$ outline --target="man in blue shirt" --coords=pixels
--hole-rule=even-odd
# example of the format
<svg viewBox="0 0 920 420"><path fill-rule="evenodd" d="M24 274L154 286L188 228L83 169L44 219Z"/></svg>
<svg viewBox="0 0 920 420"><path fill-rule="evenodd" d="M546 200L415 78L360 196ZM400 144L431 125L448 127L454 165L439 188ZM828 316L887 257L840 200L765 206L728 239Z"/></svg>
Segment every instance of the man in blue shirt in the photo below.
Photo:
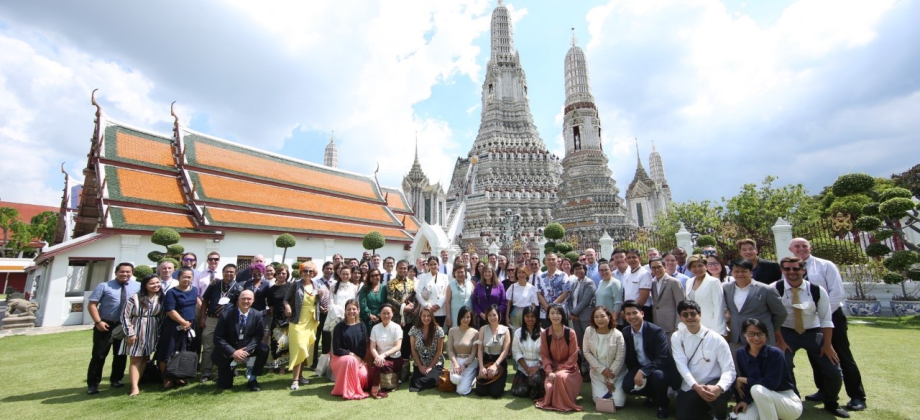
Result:
<svg viewBox="0 0 920 420"><path fill-rule="evenodd" d="M601 276L599 272L599 266L596 252L593 248L589 248L585 250L585 261L586 277L590 278L594 282L596 288L601 280Z"/></svg>
<svg viewBox="0 0 920 420"><path fill-rule="evenodd" d="M125 386L122 381L127 360L127 356L117 354L123 340L113 340L113 330L120 326L125 303L130 296L136 294L140 288L140 284L132 279L134 265L123 262L116 266L115 272L116 278L98 285L90 296L89 300L88 311L94 323L92 356L89 365L87 375L88 395L97 394L99 385L101 381L104 365L110 349L115 349L110 380L111 387L118 388Z"/></svg>

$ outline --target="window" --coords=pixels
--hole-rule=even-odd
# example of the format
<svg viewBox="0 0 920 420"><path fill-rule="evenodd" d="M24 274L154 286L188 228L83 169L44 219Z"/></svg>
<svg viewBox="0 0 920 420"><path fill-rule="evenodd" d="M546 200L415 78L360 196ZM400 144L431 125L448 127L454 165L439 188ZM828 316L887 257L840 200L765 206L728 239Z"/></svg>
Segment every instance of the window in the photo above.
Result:
<svg viewBox="0 0 920 420"><path fill-rule="evenodd" d="M424 210L424 218L426 223L431 224L431 205L430 199L426 199L428 200L424 200L425 205Z"/></svg>
<svg viewBox="0 0 920 420"><path fill-rule="evenodd" d="M112 260L70 260L68 266L68 272L66 282L65 297L78 297L82 296L87 292L91 292L99 284L105 281L112 275Z"/></svg>
<svg viewBox="0 0 920 420"><path fill-rule="evenodd" d="M253 260L254 256L238 256L236 261L237 269L237 274L243 271L251 265Z"/></svg>
<svg viewBox="0 0 920 420"><path fill-rule="evenodd" d="M581 146L580 131L578 126L574 126L573 129L574 146L574 150L580 150Z"/></svg>
<svg viewBox="0 0 920 420"><path fill-rule="evenodd" d="M641 227L645 226L644 223L644 217L642 205L641 203L636 203L636 210L638 226Z"/></svg>

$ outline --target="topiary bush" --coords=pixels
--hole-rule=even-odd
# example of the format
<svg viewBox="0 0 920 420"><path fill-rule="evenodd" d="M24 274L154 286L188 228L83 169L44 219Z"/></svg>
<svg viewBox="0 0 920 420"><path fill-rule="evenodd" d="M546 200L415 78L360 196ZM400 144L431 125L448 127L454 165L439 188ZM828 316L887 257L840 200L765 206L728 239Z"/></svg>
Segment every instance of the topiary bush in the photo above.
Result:
<svg viewBox="0 0 920 420"><path fill-rule="evenodd" d="M556 244L555 248L555 252L565 255L569 253L574 251L574 248L570 243L566 242L560 242Z"/></svg>
<svg viewBox="0 0 920 420"><path fill-rule="evenodd" d="M857 228L864 231L870 231L878 229L882 224L882 220L877 217L873 216L865 216L865 215L856 220L854 226Z"/></svg>
<svg viewBox="0 0 920 420"><path fill-rule="evenodd" d="M572 251L565 253L564 257L574 264L578 261L580 255L576 252Z"/></svg>
<svg viewBox="0 0 920 420"><path fill-rule="evenodd" d="M179 244L175 244L167 246L167 254L174 256L178 256L183 254L185 250L183 246Z"/></svg>
<svg viewBox="0 0 920 420"><path fill-rule="evenodd" d="M296 239L292 234L286 233L279 236L276 240L276 246L284 249L282 258L282 262L285 261L288 248L296 246Z"/></svg>
<svg viewBox="0 0 920 420"><path fill-rule="evenodd" d="M372 253L376 253L376 250L382 248L385 244L385 238L380 232L376 231L372 231L365 235L362 241L362 245L365 250L371 250Z"/></svg>
<svg viewBox="0 0 920 420"><path fill-rule="evenodd" d="M561 239L565 237L565 231L564 227L560 224L554 222L547 225L544 229L543 236L548 239L553 240L557 240Z"/></svg>
<svg viewBox="0 0 920 420"><path fill-rule="evenodd" d="M169 228L160 228L153 233L151 237L151 241L152 243L166 247L177 243L181 240L181 236L175 229Z"/></svg>
<svg viewBox="0 0 920 420"><path fill-rule="evenodd" d="M834 183L832 187L832 191L835 196L840 197L850 195L863 193L872 189L875 185L875 179L869 175L861 173L856 173L854 174L848 174L840 176Z"/></svg>
<svg viewBox="0 0 920 420"><path fill-rule="evenodd" d="M147 276L147 275L154 274L154 269L147 265L139 265L134 268L133 274L136 279L140 280Z"/></svg>
<svg viewBox="0 0 920 420"><path fill-rule="evenodd" d="M821 258L833 261L839 265L866 264L868 260L865 252L859 247L849 241L832 238L823 237L821 238L815 238L810 241L812 248L812 255Z"/></svg>
<svg viewBox="0 0 920 420"><path fill-rule="evenodd" d="M714 236L708 235L700 235L696 241L696 245L700 247L712 246L716 246L718 244Z"/></svg>
<svg viewBox="0 0 920 420"><path fill-rule="evenodd" d="M873 257L883 257L891 252L890 247L883 243L873 243L866 246L865 252L868 256Z"/></svg>

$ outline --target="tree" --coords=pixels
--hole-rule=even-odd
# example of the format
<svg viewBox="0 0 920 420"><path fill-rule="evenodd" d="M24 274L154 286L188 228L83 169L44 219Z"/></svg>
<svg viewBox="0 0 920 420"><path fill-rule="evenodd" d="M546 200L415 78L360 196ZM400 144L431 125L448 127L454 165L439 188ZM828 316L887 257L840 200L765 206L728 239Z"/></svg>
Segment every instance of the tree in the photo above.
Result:
<svg viewBox="0 0 920 420"><path fill-rule="evenodd" d="M290 234L286 233L279 236L276 240L276 246L284 249L283 253L282 262L285 261L287 249L296 245L296 240L294 236Z"/></svg>
<svg viewBox="0 0 920 420"><path fill-rule="evenodd" d="M543 236L549 240L545 245L544 250L546 254L559 251L557 241L563 239L566 233L564 228L561 224L553 222L547 225L544 229Z"/></svg>
<svg viewBox="0 0 920 420"><path fill-rule="evenodd" d="M10 244L9 239L9 235L15 221L16 222L19 216L19 212L15 208L7 207L2 207L0 210L0 230L2 230L3 238L3 243L0 247L0 257L5 257Z"/></svg>
<svg viewBox="0 0 920 420"><path fill-rule="evenodd" d="M725 241L731 242L735 239L743 237L751 238L761 243L768 241L772 238L772 227L780 216L795 226L820 219L819 202L809 194L802 184L788 185L781 187L774 187L773 183L778 177L766 176L759 188L754 184L747 184L743 185L739 194L727 200L723 199L726 203L724 216L727 221L733 224L737 233L735 238L721 238Z"/></svg>
<svg viewBox="0 0 920 420"><path fill-rule="evenodd" d="M38 239L50 245L54 240L55 232L57 228L58 221L58 217L57 213L50 211L46 211L33 216L30 222L30 227L34 238Z"/></svg>
<svg viewBox="0 0 920 420"><path fill-rule="evenodd" d="M147 254L148 258L153 262L158 263L165 258L169 258L177 261L181 259L181 255L184 251L184 247L178 244L181 239L180 235L175 229L169 228L159 228L151 236L151 242L157 245L161 245L166 249L166 253L154 250ZM176 267L180 267L177 263Z"/></svg>
<svg viewBox="0 0 920 420"><path fill-rule="evenodd" d="M910 169L902 173L892 175L892 178L897 186L909 190L914 197L920 197L920 164L917 164Z"/></svg>
<svg viewBox="0 0 920 420"><path fill-rule="evenodd" d="M906 248L915 253L920 253L920 247L909 239L905 233L908 228L920 234L920 216L912 199L912 193L907 189L895 186L890 180L878 180L866 174L856 173L839 176L832 186L832 193L836 197L834 201L845 200L853 196L864 196L869 198L870 202L863 206L854 225L858 229L871 232L876 239L884 240L892 236L896 237L903 243ZM902 218L907 222L901 225Z"/></svg>
<svg viewBox="0 0 920 420"><path fill-rule="evenodd" d="M363 248L367 250L371 250L373 254L376 254L376 249L382 248L385 244L385 238L380 232L376 231L372 231L365 235L362 242Z"/></svg>
<svg viewBox="0 0 920 420"><path fill-rule="evenodd" d="M684 203L671 203L666 214L660 214L655 223L655 230L664 236L674 236L678 231L682 221L689 232L700 234L715 234L723 223L724 213L724 208L720 205L709 200L698 202L692 200Z"/></svg>

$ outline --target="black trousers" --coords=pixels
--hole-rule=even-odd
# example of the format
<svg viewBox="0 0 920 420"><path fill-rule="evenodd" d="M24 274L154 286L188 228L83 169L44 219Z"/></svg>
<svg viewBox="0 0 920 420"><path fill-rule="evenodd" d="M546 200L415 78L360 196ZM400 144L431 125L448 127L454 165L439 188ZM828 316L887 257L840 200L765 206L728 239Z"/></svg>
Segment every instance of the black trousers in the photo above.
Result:
<svg viewBox="0 0 920 420"><path fill-rule="evenodd" d="M321 312L319 316L319 323L315 335L316 336L313 352L314 355L312 368L316 368L318 361L319 355L328 353L331 349L332 339L331 332L323 331L328 312L325 313Z"/></svg>
<svg viewBox="0 0 920 420"><path fill-rule="evenodd" d="M122 340L113 340L111 332L119 323L113 323L106 321L109 325L109 331L103 332L93 327L93 341L92 354L87 373L87 386L98 386L101 381L105 362L110 350L113 349L113 358L110 382L122 381L127 363L127 355L117 355L118 350L121 345Z"/></svg>
<svg viewBox="0 0 920 420"><path fill-rule="evenodd" d="M706 414L711 410L714 418L719 419L727 419L728 411L727 405L732 395L732 392L723 392L714 402L707 402L695 391L691 389L687 391L678 391L677 398L677 405L678 409L675 413L677 420L696 420L702 418L711 418ZM714 385L718 381L714 381L706 385Z"/></svg>
<svg viewBox="0 0 920 420"><path fill-rule="evenodd" d="M642 395L654 400L659 408L668 408L670 404L668 393L669 383L664 371L660 370L655 370L649 373L646 378L646 385L642 390L634 391L635 385L634 378L640 369L630 369L627 372L621 384L624 392L630 395Z"/></svg>
<svg viewBox="0 0 920 420"><path fill-rule="evenodd" d="M233 360L232 355L224 355L219 348L215 348L212 358L218 370L217 387L221 389L230 389L233 385L233 372L231 366ZM269 353L269 346L264 343L259 343L254 350L255 362L251 372L255 376L262 375L264 367L267 361Z"/></svg>
<svg viewBox="0 0 920 420"><path fill-rule="evenodd" d="M841 369L826 356L819 356L823 341L823 335L818 328L810 329L801 334L790 328L782 327L781 332L784 340L792 351L785 353L786 362L792 374L793 383L797 394L801 395L796 382L794 372L794 355L800 349L805 349L810 358L814 357L817 362L819 369L817 377L821 384L820 388L823 392L825 398L824 403L826 409L834 409L838 407L838 395L842 386Z"/></svg>
<svg viewBox="0 0 920 420"><path fill-rule="evenodd" d="M840 360L840 367L842 371L844 387L849 398L857 398L862 400L866 400L866 394L862 382L860 372L850 348L850 344L848 338L848 330L847 319L842 308L839 308L832 313L832 319L834 326L832 337L832 345ZM823 390L822 384L820 380L820 367L818 361L809 352L809 359L814 375L815 381L815 385L819 390Z"/></svg>
<svg viewBox="0 0 920 420"><path fill-rule="evenodd" d="M641 306L640 309L643 313L643 318L645 322L649 322L654 323L653 316L653 307L651 306ZM648 298L651 299L651 297Z"/></svg>

